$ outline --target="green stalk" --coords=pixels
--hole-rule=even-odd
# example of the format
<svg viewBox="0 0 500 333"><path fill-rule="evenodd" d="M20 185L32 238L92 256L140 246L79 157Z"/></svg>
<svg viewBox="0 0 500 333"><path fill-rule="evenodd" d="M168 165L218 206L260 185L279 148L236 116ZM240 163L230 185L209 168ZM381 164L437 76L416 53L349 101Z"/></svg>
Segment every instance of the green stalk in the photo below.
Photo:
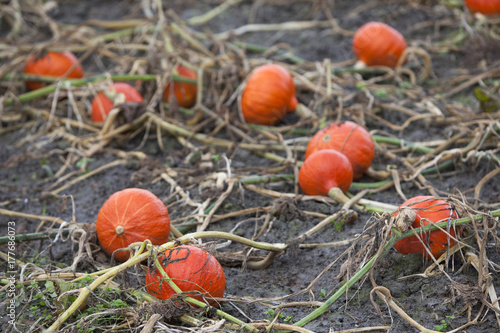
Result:
<svg viewBox="0 0 500 333"><path fill-rule="evenodd" d="M177 106L177 109L183 114L190 117L194 116L196 112L193 109ZM170 110L170 104L168 103L163 103L163 107L164 106L166 110Z"/></svg>
<svg viewBox="0 0 500 333"><path fill-rule="evenodd" d="M351 185L350 190L351 188L362 189L376 189L386 185L392 181L392 179L388 179L386 180L382 180L384 181L366 183L352 182Z"/></svg>
<svg viewBox="0 0 500 333"><path fill-rule="evenodd" d="M391 212L397 209L397 206L392 205L370 200L362 199L362 198L357 202L358 206L358 209L364 208L364 211L369 212L375 212L381 214L385 212ZM278 181L286 179L293 180L295 175L287 174L282 174L273 176L269 175L263 176L255 176L241 179L240 182L247 184L254 184L268 182ZM345 204L353 196L350 194L345 195L334 189L329 192L329 197L337 202ZM369 183L354 183L350 186L361 188L378 188L389 183L392 180L386 180L381 182Z"/></svg>
<svg viewBox="0 0 500 333"><path fill-rule="evenodd" d="M363 277L371 268L378 258L382 257L399 239L394 232L393 235L386 244L381 252L379 257L374 256L365 264L349 281L345 283L338 289L336 293L331 296L325 303L305 317L300 320L293 325L302 327L327 311L333 303L345 293L348 287L353 285Z"/></svg>
<svg viewBox="0 0 500 333"><path fill-rule="evenodd" d="M240 179L240 182L247 184L254 184L274 182L285 180L294 180L295 178L293 174L279 174L275 175L253 176L249 177ZM386 185L392 181L391 179L381 181L377 182L364 183L356 182L352 182L351 186L351 190L355 188L356 189L376 189Z"/></svg>
<svg viewBox="0 0 500 333"><path fill-rule="evenodd" d="M431 167L423 170L420 172L422 175L426 175L433 174L438 172L443 171L454 165L455 162L452 160L448 160L441 163L440 163L436 166Z"/></svg>
<svg viewBox="0 0 500 333"><path fill-rule="evenodd" d="M202 232L196 232L185 235L176 239L176 243L177 242L185 243L194 238L195 239L212 238L230 240L262 250L273 251L281 252L287 249L287 244L283 243L274 243L258 242L239 236L225 232L213 231L204 231Z"/></svg>
<svg viewBox="0 0 500 333"><path fill-rule="evenodd" d="M427 147L415 144L411 142L401 139L383 136L377 135L372 135L373 140L377 142L378 143L387 143L395 145L401 147L407 147L412 149L412 150L424 153L430 153L434 151L434 149Z"/></svg>
<svg viewBox="0 0 500 333"><path fill-rule="evenodd" d="M65 82L67 81L72 83L75 82L94 82L107 79L108 77L115 81L134 81L138 80L147 81L153 81L157 79L157 75L151 74L114 74L109 76L103 75L99 75L89 76L84 78L78 79L66 79L62 81ZM51 83L59 80L62 78L51 76L38 75L28 74L23 74L25 73L17 74L10 73L5 75L2 79L8 80L12 78L19 79L24 80L22 81L28 80ZM182 82L186 83L197 84L196 80L175 74L172 75L172 80L176 82Z"/></svg>
<svg viewBox="0 0 500 333"><path fill-rule="evenodd" d="M12 240L17 243L51 238L56 237L56 235L60 232L58 231L54 231L50 233L45 232L35 233L24 234L20 234L13 236L6 236L0 237L0 245L5 244ZM66 236L69 234L69 230L65 229L61 231L62 236ZM10 239L13 238L15 239Z"/></svg>
<svg viewBox="0 0 500 333"><path fill-rule="evenodd" d="M57 84L53 84L42 88L19 95L15 98L7 98L4 103L5 106L11 105L18 101L22 103L41 97L48 95L57 89ZM104 75L100 75L79 79L67 79L61 81L61 87L64 87L68 81L71 87L77 87L85 85L89 83L95 83L102 80L106 80L108 77ZM114 81L133 81L137 80L150 81L156 80L157 76L152 74L138 75L119 74L108 76ZM34 80L44 82L54 82L60 80L60 78L47 76L42 76L23 74L19 74L17 77L24 80ZM171 80L178 82L189 83L196 84L196 80L194 80L177 75L173 75ZM9 78L13 75L5 75L5 78Z"/></svg>
<svg viewBox="0 0 500 333"><path fill-rule="evenodd" d="M57 85L51 85L32 91L17 96L17 98L7 98L4 103L5 107L13 104L17 101L21 102L21 103L25 102L41 97L46 96L55 91L56 91ZM63 80L61 86L64 86L66 82L70 82L70 86L74 87L86 85L89 81L86 79L79 79L77 80Z"/></svg>
<svg viewBox="0 0 500 333"><path fill-rule="evenodd" d="M294 180L295 176L292 174L279 174L275 175L252 176L240 179L240 182L246 184L258 184L263 183L276 182L286 180ZM353 188L360 189L376 189L388 184L393 180L390 179L381 181L367 183L353 182L351 185L351 191Z"/></svg>
<svg viewBox="0 0 500 333"><path fill-rule="evenodd" d="M183 234L189 231L194 228L197 224L197 220L193 218L193 219L188 220L186 223L190 223L192 224L179 225L181 226L177 227L177 230ZM209 214L215 205L215 203L212 203L209 207L204 210L204 215Z"/></svg>
<svg viewBox="0 0 500 333"><path fill-rule="evenodd" d="M388 209L383 209L385 208L378 207L374 205L366 204L365 204L361 206L363 206L365 211L369 213L376 213L380 214L387 213L388 211Z"/></svg>
<svg viewBox="0 0 500 333"><path fill-rule="evenodd" d="M345 293L348 287L352 286L364 276L373 266L378 259L383 257L394 244L402 239L422 233L424 233L441 228L445 229L447 227L448 221L432 224L426 226L410 230L403 234L398 230L394 228L392 230L391 237L384 246L379 256L374 256L352 277L345 283L321 306L294 324L296 326L302 327L327 311L333 303ZM465 217L456 220L452 223L456 226L464 225L471 222L470 217ZM473 221L480 221L484 216L484 214L478 214L473 216ZM500 217L500 209L491 212L491 216L496 217Z"/></svg>

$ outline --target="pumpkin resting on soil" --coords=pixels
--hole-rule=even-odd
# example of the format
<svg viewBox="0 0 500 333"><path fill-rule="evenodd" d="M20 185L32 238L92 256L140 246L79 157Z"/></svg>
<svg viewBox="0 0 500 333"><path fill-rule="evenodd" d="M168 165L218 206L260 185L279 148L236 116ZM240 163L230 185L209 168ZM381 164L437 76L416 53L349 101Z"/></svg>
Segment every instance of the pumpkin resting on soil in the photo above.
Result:
<svg viewBox="0 0 500 333"><path fill-rule="evenodd" d="M479 13L488 16L500 15L500 0L465 0L465 4L471 13Z"/></svg>
<svg viewBox="0 0 500 333"><path fill-rule="evenodd" d="M171 94L173 94L179 106L184 108L188 108L194 105L196 101L197 90L197 86L196 84L181 82L174 81L173 83L168 83L165 89L163 94L163 98L164 102L169 103ZM183 66L178 65L175 70L178 75L186 78L196 80L197 76L195 72Z"/></svg>
<svg viewBox="0 0 500 333"><path fill-rule="evenodd" d="M268 64L259 67L253 71L248 80L241 99L241 109L243 118L247 123L263 125L275 125L282 121L286 114L295 110L298 104L294 82L292 77L288 70L281 66L273 64Z"/></svg>
<svg viewBox="0 0 500 333"><path fill-rule="evenodd" d="M185 245L169 249L164 252L164 256L157 257L167 274L180 289L184 292L195 291L192 293L186 293L190 296L200 301L207 300L209 304L214 305L218 304L215 300L211 300L211 297L223 297L225 289L225 275L222 267L215 257L206 251L197 247ZM163 300L170 298L177 293L170 287L166 281L160 281L163 278L161 274L156 268L153 273L148 271L146 277L146 289L149 294Z"/></svg>
<svg viewBox="0 0 500 333"><path fill-rule="evenodd" d="M132 86L126 83L120 82L115 82L104 91L99 92L93 100L92 103L90 112L91 114L92 121L97 122L104 122L105 118L109 113L115 106L118 94L124 94L124 102L142 103L143 99L142 95Z"/></svg>
<svg viewBox="0 0 500 333"><path fill-rule="evenodd" d="M454 220L458 218L457 212L453 209L447 201L440 199L432 199L432 196L417 196L408 200L401 205L400 209L407 207L414 211L417 214L411 228L418 228L433 223L443 222L450 220ZM439 258L446 250L454 245L455 241L450 236L456 237L455 229L452 226L449 231L449 235L445 231L437 230L418 235L429 248L435 259ZM415 236L411 236L397 242L393 247L401 254L417 253L428 259L429 257L423 243ZM399 211L393 214L395 218L399 215ZM457 227L456 231L460 233L461 228Z"/></svg>
<svg viewBox="0 0 500 333"><path fill-rule="evenodd" d="M351 164L345 155L335 150L329 149L324 149L313 153L306 159L299 171L299 184L303 192L309 195L314 195L329 196L329 193L332 188L340 188L343 193L347 192L353 180L353 173Z"/></svg>
<svg viewBox="0 0 500 333"><path fill-rule="evenodd" d="M98 238L102 248L107 254L112 255L115 250L126 247L135 242L142 242L148 238L155 245L160 245L168 242L170 231L170 220L167 208L161 200L148 190L133 188L129 188L112 194L109 198L103 205L99 211L96 223L96 229ZM130 251L120 251L115 253L115 259L122 262L126 261L130 255Z"/></svg>
<svg viewBox="0 0 500 333"><path fill-rule="evenodd" d="M68 51L62 52L48 52L40 57L36 57L33 55L29 57L25 66L24 73L27 74L58 77L62 77L67 74L66 78L73 79L83 78L84 72L82 66L78 64L78 60L74 54ZM28 90L34 90L42 88L46 85L46 83L33 81L26 81L26 86ZM72 68L74 69L70 72L67 72Z"/></svg>
<svg viewBox="0 0 500 333"><path fill-rule="evenodd" d="M403 36L397 30L386 24L381 22L368 22L359 28L356 32L353 38L353 50L359 60L367 66L381 66L396 67L401 56L407 47L407 44Z"/></svg>
<svg viewBox="0 0 500 333"><path fill-rule="evenodd" d="M346 156L352 165L354 180L361 178L368 168L370 167L374 157L374 144L371 135L361 126L351 121L335 122L320 130L312 137L307 146L305 156L306 161L313 152L325 149L332 149L340 152Z"/></svg>

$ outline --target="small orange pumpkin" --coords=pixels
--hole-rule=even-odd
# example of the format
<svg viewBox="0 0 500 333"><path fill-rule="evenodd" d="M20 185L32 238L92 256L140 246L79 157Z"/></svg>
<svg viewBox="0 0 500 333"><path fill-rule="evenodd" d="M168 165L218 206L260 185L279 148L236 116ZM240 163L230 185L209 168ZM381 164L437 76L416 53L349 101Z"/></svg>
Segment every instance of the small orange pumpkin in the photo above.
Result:
<svg viewBox="0 0 500 333"><path fill-rule="evenodd" d="M465 0L465 3L470 12L475 13L479 13L488 16L500 15L500 0Z"/></svg>
<svg viewBox="0 0 500 333"><path fill-rule="evenodd" d="M269 125L275 125L282 121L286 114L295 110L298 104L295 87L291 74L283 66L272 64L267 64L259 67L253 71L248 80L241 99L241 109L242 115L245 121L250 124Z"/></svg>
<svg viewBox="0 0 500 333"><path fill-rule="evenodd" d="M225 275L222 267L215 257L206 251L197 247L185 245L169 249L164 252L164 257L158 257L167 274L173 281L183 292L196 291L205 294L193 293L192 297L203 302L205 298L211 306L218 303L210 297L223 297L225 290ZM146 289L149 294L163 300L170 298L177 293L170 287L166 281L161 280L163 275L155 268L153 271L148 270L146 277Z"/></svg>
<svg viewBox="0 0 500 333"><path fill-rule="evenodd" d="M164 102L168 103L172 94L173 94L179 106L184 108L188 108L194 105L196 101L197 89L197 85L192 83L178 82L174 81L173 83L168 83L164 91L163 98ZM181 65L178 65L175 70L175 73L182 77L191 79L196 80L197 78L196 72L193 71Z"/></svg>
<svg viewBox="0 0 500 333"><path fill-rule="evenodd" d="M306 161L310 155L318 150L327 149L334 149L344 154L352 164L353 174L353 179L360 179L366 171L371 165L375 153L373 140L371 136L362 126L350 121L344 121L342 122L335 122L320 130L312 137L307 146L305 154Z"/></svg>
<svg viewBox="0 0 500 333"><path fill-rule="evenodd" d="M108 198L99 211L96 222L96 229L98 238L102 248L107 254L112 255L115 250L126 247L135 242L142 242L148 238L155 245L160 245L168 242L170 231L170 220L167 208L161 200L151 192L147 190L135 188L128 188L115 193ZM122 262L126 261L130 256L128 251L120 251L115 253L115 260Z"/></svg>
<svg viewBox="0 0 500 333"><path fill-rule="evenodd" d="M104 122L106 117L115 105L115 99L120 93L124 94L125 102L131 102L142 103L143 99L142 95L132 86L126 83L116 82L111 85L113 86L108 86L105 91L99 92L93 100L92 103L90 112L92 121L97 122Z"/></svg>
<svg viewBox="0 0 500 333"><path fill-rule="evenodd" d="M68 51L62 52L48 52L39 57L32 55L28 57L24 70L25 74L39 75L44 76L63 77L66 75L67 78L73 79L82 78L84 74L83 67L78 62L78 60L74 54ZM26 81L25 83L28 90L34 90L42 88L47 85L46 83L33 81ZM76 64L77 64L70 73L67 72Z"/></svg>
<svg viewBox="0 0 500 333"><path fill-rule="evenodd" d="M353 179L353 173L351 164L347 158L341 153L335 150L329 149L324 149L312 153L304 162L299 171L299 184L303 192L309 195L315 195L328 196L331 189L335 187L340 188L345 193L349 188Z"/></svg>
<svg viewBox="0 0 500 333"><path fill-rule="evenodd" d="M440 199L435 199L431 196L417 196L405 201L399 208L410 208L417 214L412 225L413 228L418 228L429 224L453 220L458 218L457 213L447 201ZM445 231L438 230L434 230L429 233L418 235L429 248L435 259L439 258L448 248L453 246L455 242ZM422 242L415 236L411 236L397 242L394 247L398 252L403 254L418 253L424 257L429 258ZM450 228L449 233L451 237L456 237L455 229ZM400 214L398 210L393 216L396 217ZM457 226L456 230L459 234L461 229Z"/></svg>
<svg viewBox="0 0 500 333"><path fill-rule="evenodd" d="M396 67L397 64L402 54L407 47L407 44L403 36L397 30L386 24L381 22L368 22L357 30L353 38L353 50L359 60L367 66L381 66Z"/></svg>

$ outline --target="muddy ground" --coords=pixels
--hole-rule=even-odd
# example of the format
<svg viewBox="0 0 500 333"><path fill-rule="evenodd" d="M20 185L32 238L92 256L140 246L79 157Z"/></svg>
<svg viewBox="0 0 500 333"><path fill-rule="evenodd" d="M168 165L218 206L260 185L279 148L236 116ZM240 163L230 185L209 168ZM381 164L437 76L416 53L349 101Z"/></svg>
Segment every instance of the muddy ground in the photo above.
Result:
<svg viewBox="0 0 500 333"><path fill-rule="evenodd" d="M229 92L222 95L221 80L205 97L204 104L261 142L268 140L260 130L241 127L235 102L226 103L249 71L249 59L283 62L299 73L310 73L314 84L323 85L326 58L336 68L349 68L353 64L352 33L365 22L375 20L389 23L403 34L410 45L424 50L432 59L432 71L423 81L411 82L405 74L367 83L385 73L339 73L333 80L334 96L327 97L299 84L297 90L298 100L327 122L350 119L362 124L373 134L385 135L423 144L448 139L462 132L462 138L444 148L453 163L440 171L427 173L424 181L406 180L412 173L400 160L424 154L383 143L378 144L373 169L384 170L390 165L400 173L402 191L406 197L436 193L444 197L453 196L479 212L497 210L500 197L498 176L490 178L481 188L479 200L474 201L474 191L480 181L498 167L498 162L476 154L456 153L447 150L467 146L479 129L497 131L473 151L498 155L498 127L492 127L498 118L498 86L493 69L498 68L499 41L489 31L495 31L498 23L482 23L465 11L460 4L454 6L445 1L241 1L202 26L192 26L193 31L202 32L209 36L251 23L273 23L334 20L334 25L295 30L280 30L253 32L231 37L230 42L245 42L267 47L277 45L307 62L294 64L281 52L260 53L239 50L245 57L223 60L208 68L212 79L219 73ZM227 188L209 187L200 192L199 184L215 172L226 172L226 164L222 154L230 158L232 175L243 178L275 173L293 174L295 167L265 158L260 154L240 148L225 149L188 138L189 145L167 131L158 136L157 128L143 128L120 135L87 158L74 152L81 147L64 132L83 139L97 135L87 130L60 126L58 131L47 126L48 119L27 110L50 110L53 94L3 108L4 116L19 111L20 118L3 117L0 141L0 208L14 212L57 217L65 221L73 220L79 223L93 223L104 200L116 191L130 187L146 188L166 201L172 219L179 228L194 211L193 207L177 202L171 186L158 177L167 167L179 173L178 184L187 191L194 202L215 201ZM305 289L348 245L298 249L281 254L265 270L249 270L237 265L223 265L227 280L226 294L221 309L246 322L270 320L279 312L270 313L269 306L284 305L278 322L295 323L314 310L315 302L324 302L344 281L337 279L342 262L333 265L305 294L262 302L264 298L282 297ZM426 278L419 275L431 264L416 254L404 256L392 249L373 269L373 279L376 284L387 287L401 308L417 322L429 329L447 331L460 327L481 312L478 323L462 330L468 332L498 332L499 327L492 309L487 311L481 299L485 291L468 297L457 293L450 280L472 288L478 284L478 272L456 255L452 258L442 274ZM67 1L46 13L65 32L53 46L70 45L80 57L90 37L114 30L87 21L146 19L139 3L132 1ZM388 325L390 333L419 331L375 297L383 316L379 315L370 300L371 281L363 279L331 306L330 310L305 326L310 331L325 332ZM215 214L207 230L232 232L250 239L259 231L266 217L266 210L217 220L218 216L246 209L281 205L284 200L260 194L238 183ZM299 213L304 211L331 215L342 207L332 202L304 201L299 189L298 195L287 202L289 206L273 216L271 223L259 240L272 243L288 242L317 224L323 218ZM68 240L51 244L47 240L17 243L15 258L48 270L67 267L73 263L77 243ZM125 51L118 46L131 41L126 37L116 40L119 59L107 57L98 44L95 52L82 61L88 76L109 71L113 74L129 72L134 57L150 60L147 51ZM325 243L350 239L379 218L375 214L361 213L354 223L341 226L330 224L304 243ZM9 25L3 22L0 42L12 42L18 49L17 57L27 56L30 50L22 47L51 37L50 26L41 24L33 37L35 25L23 30L12 40L8 35ZM163 1L164 9L174 12L180 22L207 12L222 1ZM24 332L42 330L37 318L47 314L47 309L33 308L28 292L17 308L17 329ZM60 222L40 224L40 219L0 214L0 224L3 236L9 221L14 221L17 235L58 228ZM290 113L280 127L296 125L306 133L283 132L284 140L297 139L300 146L317 128L317 123ZM496 290L500 294L498 267L500 259L494 240L489 239L486 255L491 262L488 272ZM398 206L404 201L393 186L382 191L369 193L365 198ZM104 254L95 252L95 263L87 258L78 264L76 272L94 272L110 262ZM115 279L125 288L139 288L145 273L131 270ZM51 192L73 179L120 159L127 160L67 187L56 194ZM256 185L283 193L295 193L294 181L290 179ZM204 58L181 48L192 46L182 41L174 44L176 55L199 65ZM493 74L447 97L447 91L465 81L464 76L473 77L491 70ZM25 93L23 84L4 80L0 89L5 98ZM473 93L479 85L490 95L494 110L488 114ZM60 99L54 113L58 116L77 119L67 99ZM74 97L81 110L88 110L91 94L83 87ZM231 53L226 42L215 43L208 39L202 41L214 54ZM387 104L403 106L420 114L431 114L405 123L412 116L391 108ZM418 75L423 71L422 58L415 54L406 66ZM193 115L171 111L168 116L184 127ZM206 121L196 132L210 135L216 127L215 121ZM443 114L437 117L419 102L430 100ZM216 137L237 141L242 139L224 128ZM143 84L141 93L154 100L152 84ZM211 165L203 169L195 156L208 155ZM71 34L79 25L92 27L78 38ZM233 252L243 248L236 243L219 250ZM57 173L69 159L73 163L61 174ZM386 150L392 150L400 159L387 158ZM376 181L365 175L359 183L372 183ZM12 72L21 72L22 64L10 66ZM142 159L134 158L130 152L143 152ZM46 327L53 322L53 318L40 320ZM0 295L4 305L7 299L4 289ZM37 13L23 12L27 20ZM297 160L303 160L303 152L298 150ZM473 236L468 242L477 249ZM2 270L7 268L6 261L1 261ZM430 162L436 155L423 158ZM272 151L284 157L284 151ZM136 326L121 330L134 331ZM198 123L210 118L205 115ZM287 306L290 302L304 302Z"/></svg>

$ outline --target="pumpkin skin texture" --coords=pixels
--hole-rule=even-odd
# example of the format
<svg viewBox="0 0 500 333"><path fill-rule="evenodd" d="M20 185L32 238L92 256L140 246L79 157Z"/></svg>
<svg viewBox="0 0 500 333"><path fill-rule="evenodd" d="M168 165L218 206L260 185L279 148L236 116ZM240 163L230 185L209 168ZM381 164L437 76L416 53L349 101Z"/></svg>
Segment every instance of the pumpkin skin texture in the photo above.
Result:
<svg viewBox="0 0 500 333"><path fill-rule="evenodd" d="M416 217L412 225L413 228L418 228L433 223L443 222L450 219L458 219L457 213L450 205L447 201L440 199L432 199L432 196L418 196L410 199L403 203L399 208L407 207L411 209L416 213ZM422 240L427 244L434 258L439 258L448 248L453 246L455 242L451 237L448 242L448 236L446 232L439 230L435 230L428 233L419 235ZM403 254L418 253L425 258L430 258L422 243L416 236L411 236L397 242L394 247L398 252ZM452 237L456 237L455 230L450 228L449 233ZM398 216L399 212L395 212L393 216ZM457 227L456 229L459 233L461 229Z"/></svg>
<svg viewBox="0 0 500 333"><path fill-rule="evenodd" d="M164 252L165 257L158 257L167 274L183 292L198 291L205 295L200 295L193 293L192 297L200 301L204 301L203 296L209 304L214 306L218 303L209 297L223 297L225 290L225 275L221 265L214 256L204 250L193 246L185 245L169 249ZM148 271L146 277L146 289L149 294L163 300L170 298L177 293L163 280L160 286L160 281L162 277L159 271L155 268L154 272Z"/></svg>
<svg viewBox="0 0 500 333"><path fill-rule="evenodd" d="M306 161L310 155L315 152L324 149L333 149L338 151L345 155L352 164L353 176L354 180L360 179L366 171L371 165L375 155L374 144L372 137L362 126L350 121L332 123L332 124L320 130L312 137L307 146L305 154Z"/></svg>
<svg viewBox="0 0 500 333"><path fill-rule="evenodd" d="M500 15L500 0L465 0L465 4L471 13L479 13L488 16Z"/></svg>
<svg viewBox="0 0 500 333"><path fill-rule="evenodd" d="M243 118L247 123L270 126L280 123L287 113L294 111L298 104L295 87L291 74L283 66L272 64L267 64L259 67L253 71L248 80L241 99L241 109Z"/></svg>
<svg viewBox="0 0 500 333"><path fill-rule="evenodd" d="M313 153L305 161L299 171L299 184L303 192L309 195L316 195L327 196L331 188L338 187L345 193L349 188L353 179L353 173L351 164L345 155L335 150L329 149L324 149Z"/></svg>
<svg viewBox="0 0 500 333"><path fill-rule="evenodd" d="M155 245L160 245L168 242L170 231L170 220L167 208L161 200L151 192L147 190L135 188L129 188L117 192L110 196L101 208L98 214L96 222L96 229L98 238L102 248L107 254L112 255L115 250L126 247L135 242L142 242L148 238ZM120 251L115 253L115 260L122 262L126 261L131 254L127 251Z"/></svg>
<svg viewBox="0 0 500 333"><path fill-rule="evenodd" d="M120 93L124 94L125 98L125 102L143 103L143 98L139 92L132 86L126 83L119 82L115 82L112 86L108 86L105 92L102 91L98 93L94 99L93 99L90 112L92 121L103 123L106 117L115 105L114 101L110 99L107 95L111 96L116 95Z"/></svg>
<svg viewBox="0 0 500 333"><path fill-rule="evenodd" d="M168 103L170 99L172 92L175 97L179 106L184 108L188 108L194 105L196 101L197 89L197 85L189 83L179 82L175 82L171 83L168 83L164 91L163 98L164 102ZM195 80L198 78L195 72L183 66L180 65L176 67L176 71L178 75L187 78Z"/></svg>
<svg viewBox="0 0 500 333"><path fill-rule="evenodd" d="M48 76L59 77L63 77L74 64L78 63L78 60L74 54L68 51L62 52L48 52L40 57L36 57L32 55L28 57L27 62L24 69L24 73L27 74ZM66 77L70 79L75 79L82 78L84 74L83 68L79 63ZM42 88L47 85L46 83L33 81L26 81L25 83L28 90L34 90Z"/></svg>
<svg viewBox="0 0 500 333"><path fill-rule="evenodd" d="M363 62L367 66L381 66L396 67L399 59L404 51L407 47L407 44L402 34L387 24L380 22L368 22L358 29L353 38L353 50L359 60Z"/></svg>

